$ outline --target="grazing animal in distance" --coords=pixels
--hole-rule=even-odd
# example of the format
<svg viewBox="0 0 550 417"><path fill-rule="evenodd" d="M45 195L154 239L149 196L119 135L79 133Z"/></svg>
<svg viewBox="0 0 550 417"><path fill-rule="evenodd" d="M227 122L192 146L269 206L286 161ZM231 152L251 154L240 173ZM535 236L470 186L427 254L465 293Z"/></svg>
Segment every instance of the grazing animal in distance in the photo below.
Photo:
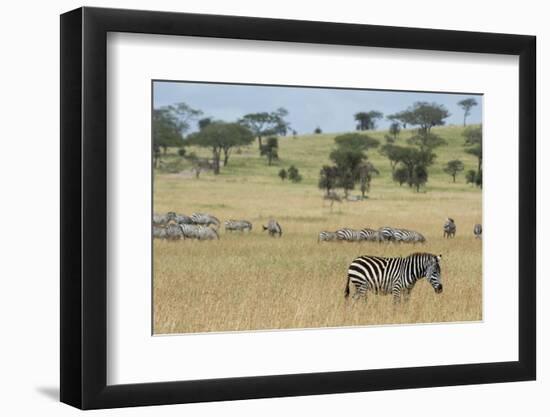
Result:
<svg viewBox="0 0 550 417"><path fill-rule="evenodd" d="M252 231L252 223L246 220L234 220L232 219L224 222L225 230L226 232L231 231Z"/></svg>
<svg viewBox="0 0 550 417"><path fill-rule="evenodd" d="M330 201L330 207L332 213L333 206L335 202L342 203L343 201L342 197L335 192L333 191L331 191L323 196L323 200L326 201Z"/></svg>
<svg viewBox="0 0 550 417"><path fill-rule="evenodd" d="M153 226L153 238L162 239L166 239L167 235L166 230L164 227Z"/></svg>
<svg viewBox="0 0 550 417"><path fill-rule="evenodd" d="M175 214L175 215L173 218L174 221L178 224L193 224L193 221L191 217L186 215Z"/></svg>
<svg viewBox="0 0 550 417"><path fill-rule="evenodd" d="M369 228L365 228L360 230L360 236L362 241L378 241L378 231Z"/></svg>
<svg viewBox="0 0 550 417"><path fill-rule="evenodd" d="M444 231L443 236L445 238L449 238L453 237L454 239L456 232L456 225L453 219L452 218L448 218L446 222L444 223L443 228Z"/></svg>
<svg viewBox="0 0 550 417"><path fill-rule="evenodd" d="M378 229L378 242L388 242L395 241L394 232L394 228L387 226L385 226Z"/></svg>
<svg viewBox="0 0 550 417"><path fill-rule="evenodd" d="M158 226L164 226L166 225L175 218L176 214L177 213L171 212L167 212L169 213L163 214L154 213L152 219L153 225Z"/></svg>
<svg viewBox="0 0 550 417"><path fill-rule="evenodd" d="M416 231L404 229L393 229L393 233L394 241L399 242L416 244L417 243L425 243L426 239L422 234Z"/></svg>
<svg viewBox="0 0 550 417"><path fill-rule="evenodd" d="M338 241L345 241L352 242L361 241L362 239L361 231L348 228L343 228L336 231Z"/></svg>
<svg viewBox="0 0 550 417"><path fill-rule="evenodd" d="M179 240L184 238L184 235L179 225L173 224L168 224L168 225L165 230L166 230L166 239L171 240Z"/></svg>
<svg viewBox="0 0 550 417"><path fill-rule="evenodd" d="M481 224L475 224L473 231L474 234L477 239L481 239L482 235L482 228Z"/></svg>
<svg viewBox="0 0 550 417"><path fill-rule="evenodd" d="M323 231L319 233L318 239L318 243L322 241L334 241L338 239L337 232Z"/></svg>
<svg viewBox="0 0 550 417"><path fill-rule="evenodd" d="M193 224L207 226L213 225L218 229L220 225L220 221L215 216L205 213L194 213L191 215L191 219L193 223Z"/></svg>
<svg viewBox="0 0 550 417"><path fill-rule="evenodd" d="M268 222L267 226L262 225L264 231L267 230L270 236L274 237L277 233L281 238L282 234L282 229L280 225L276 220L272 219L271 218Z"/></svg>
<svg viewBox="0 0 550 417"><path fill-rule="evenodd" d="M394 303L400 302L402 294L407 301L414 286L418 280L425 277L438 295L442 292L440 260L443 255L435 255L427 253L414 253L406 257L389 258L373 256L361 256L352 261L348 269L348 276L344 294L347 299L350 293L350 283L354 285L356 290L353 298L366 297L367 291L371 291L375 294L392 294Z"/></svg>
<svg viewBox="0 0 550 417"><path fill-rule="evenodd" d="M190 224L180 224L176 226L178 226L184 239L189 239L208 240L219 239L219 236L216 230L206 226Z"/></svg>

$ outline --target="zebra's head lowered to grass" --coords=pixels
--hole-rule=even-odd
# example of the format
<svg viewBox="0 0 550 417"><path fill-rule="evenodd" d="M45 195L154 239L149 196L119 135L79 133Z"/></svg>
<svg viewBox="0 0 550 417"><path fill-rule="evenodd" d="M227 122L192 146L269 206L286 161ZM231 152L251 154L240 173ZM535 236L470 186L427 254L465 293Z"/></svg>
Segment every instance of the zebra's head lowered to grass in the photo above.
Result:
<svg viewBox="0 0 550 417"><path fill-rule="evenodd" d="M433 261L427 265L425 274L426 278L437 294L441 293L443 290L443 286L441 282L441 269L439 263L443 255L438 255L433 257Z"/></svg>

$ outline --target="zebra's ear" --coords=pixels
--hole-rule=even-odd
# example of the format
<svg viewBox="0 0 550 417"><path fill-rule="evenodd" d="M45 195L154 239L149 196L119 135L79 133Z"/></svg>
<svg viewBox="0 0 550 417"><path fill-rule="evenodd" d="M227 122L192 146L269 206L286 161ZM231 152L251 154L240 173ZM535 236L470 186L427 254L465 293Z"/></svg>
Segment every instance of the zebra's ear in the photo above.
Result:
<svg viewBox="0 0 550 417"><path fill-rule="evenodd" d="M442 254L441 254L437 256L436 257L436 258L438 262L441 261L442 257Z"/></svg>

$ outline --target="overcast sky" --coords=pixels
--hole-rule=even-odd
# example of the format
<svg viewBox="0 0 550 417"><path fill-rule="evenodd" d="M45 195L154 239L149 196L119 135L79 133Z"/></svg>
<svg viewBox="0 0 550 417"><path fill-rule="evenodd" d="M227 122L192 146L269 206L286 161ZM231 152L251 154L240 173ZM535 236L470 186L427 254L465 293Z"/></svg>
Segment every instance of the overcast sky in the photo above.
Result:
<svg viewBox="0 0 550 417"><path fill-rule="evenodd" d="M415 102L420 101L434 102L445 106L452 115L446 120L446 124L463 124L463 111L456 103L462 99L472 97L479 103L472 110L467 123L482 123L482 95L364 90L291 87L178 82L154 81L153 99L155 108L180 102L184 102L193 108L202 110L205 117L211 117L217 120L234 121L248 113L273 111L280 107L286 108L289 112L288 121L299 134L310 133L318 126L325 132L343 132L355 129L354 114L360 111L377 110L387 115L404 110ZM390 123L385 119L378 122L378 129L386 129Z"/></svg>

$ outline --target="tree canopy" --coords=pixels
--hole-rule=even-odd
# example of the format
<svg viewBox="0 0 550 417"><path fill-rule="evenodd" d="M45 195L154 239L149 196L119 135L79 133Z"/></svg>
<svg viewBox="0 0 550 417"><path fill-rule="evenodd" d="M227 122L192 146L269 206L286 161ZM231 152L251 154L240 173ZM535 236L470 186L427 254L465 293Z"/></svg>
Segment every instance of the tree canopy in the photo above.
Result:
<svg viewBox="0 0 550 417"><path fill-rule="evenodd" d="M193 145L210 148L212 152L214 172L216 175L220 173L220 158L223 151L225 157L224 162L224 166L227 162L231 149L238 146L242 146L250 144L254 139L253 134L244 126L237 123L212 122L201 130L188 136L185 142L186 145Z"/></svg>
<svg viewBox="0 0 550 417"><path fill-rule="evenodd" d="M463 125L466 126L466 121L467 117L471 114L471 111L472 107L477 106L477 101L473 98L468 98L463 100L462 100L457 103L464 111L464 116Z"/></svg>
<svg viewBox="0 0 550 417"><path fill-rule="evenodd" d="M388 119L401 122L405 128L408 125L417 126L421 129L429 133L432 127L446 124L445 123L445 119L451 115L444 106L436 103L422 102L416 102L410 107L404 111L388 116Z"/></svg>
<svg viewBox="0 0 550 417"><path fill-rule="evenodd" d="M152 128L153 140L153 145L163 148L166 153L167 147L178 147L183 145L183 136L190 128L190 122L201 115L202 111L194 109L184 103L177 103L177 104L161 107L153 110Z"/></svg>
<svg viewBox="0 0 550 417"><path fill-rule="evenodd" d="M262 112L246 114L239 121L239 123L248 128L258 140L258 147L261 152L262 142L262 138L266 136L281 135L285 135L291 126L285 119L288 115L288 111L283 108L279 108L272 112Z"/></svg>
<svg viewBox="0 0 550 417"><path fill-rule="evenodd" d="M367 112L359 112L354 115L354 119L357 121L356 129L361 131L368 130L374 130L376 127L376 121L384 116L382 112L374 110Z"/></svg>

